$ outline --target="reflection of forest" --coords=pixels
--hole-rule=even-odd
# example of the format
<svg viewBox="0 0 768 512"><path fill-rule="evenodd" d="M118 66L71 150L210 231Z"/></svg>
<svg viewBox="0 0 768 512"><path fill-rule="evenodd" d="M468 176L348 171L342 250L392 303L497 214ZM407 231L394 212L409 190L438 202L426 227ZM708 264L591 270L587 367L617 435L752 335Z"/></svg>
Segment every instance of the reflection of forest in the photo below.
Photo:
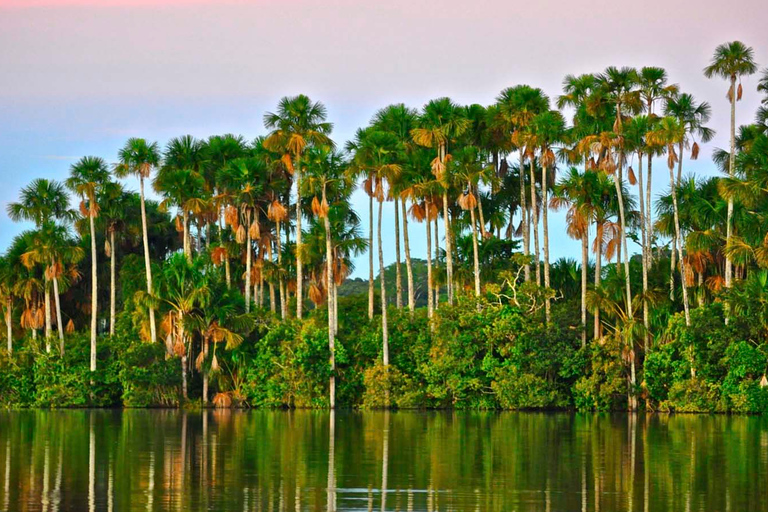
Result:
<svg viewBox="0 0 768 512"><path fill-rule="evenodd" d="M119 510L243 510L252 511L323 510L482 511L535 510L758 510L767 501L768 420L759 417L634 415L579 415L534 413L284 412L205 411L199 412L130 410L122 411L0 412L1 507L3 511Z"/></svg>

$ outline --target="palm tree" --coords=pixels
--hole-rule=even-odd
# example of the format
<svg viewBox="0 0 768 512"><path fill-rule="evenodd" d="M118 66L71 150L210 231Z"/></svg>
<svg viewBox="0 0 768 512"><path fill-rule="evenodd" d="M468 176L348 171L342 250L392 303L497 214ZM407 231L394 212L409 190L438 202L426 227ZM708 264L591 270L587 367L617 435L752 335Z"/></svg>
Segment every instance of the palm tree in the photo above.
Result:
<svg viewBox="0 0 768 512"><path fill-rule="evenodd" d="M145 139L137 138L130 138L118 153L119 162L114 169L116 176L121 177L132 175L139 177L140 189L140 200L145 269L147 285L147 293L151 295L153 291L151 264L149 250L149 243L147 231L147 220L144 189L144 181L150 177L153 170L160 166L160 153L156 142L149 143ZM157 336L154 307L149 306L150 342L157 342Z"/></svg>
<svg viewBox="0 0 768 512"><path fill-rule="evenodd" d="M23 220L32 221L39 230L48 224L59 220L72 218L69 209L69 200L64 186L58 182L44 179L36 179L29 185L21 190L19 202L10 203L7 207L7 212L11 220L18 222ZM47 338L51 335L51 328L50 291L48 285L49 277L53 278L54 289L58 289L58 279L54 273L46 272L45 277L45 334ZM59 308L57 308L57 320L59 327L59 334L60 342L63 346L63 328L61 324L61 316ZM52 268L54 264L53 260L46 263ZM50 344L47 340L47 348L50 352ZM58 294L55 295L58 301Z"/></svg>
<svg viewBox="0 0 768 512"><path fill-rule="evenodd" d="M549 205L555 209L567 206L568 210L566 216L567 233L571 238L580 240L582 248L581 279L581 313L582 335L582 347L586 347L587 295L589 260L589 225L595 216L595 210L599 201L599 182L597 173L589 171L581 173L575 168L571 168L568 173L560 181L554 190L554 194Z"/></svg>
<svg viewBox="0 0 768 512"><path fill-rule="evenodd" d="M267 167L263 159L256 157L246 157L230 161L225 168L220 169L217 181L222 189L228 196L232 204L227 211L226 217L229 224L236 235L237 243L245 244L246 258L246 269L244 280L245 311L250 312L252 278L252 256L253 250L252 241L261 239L259 214L265 198L265 183L268 178Z"/></svg>
<svg viewBox="0 0 768 512"><path fill-rule="evenodd" d="M730 153L728 169L729 177L733 178L735 170L736 138L736 102L742 98L742 87L739 83L737 92L737 82L744 76L752 75L758 70L754 60L754 53L752 48L739 41L734 41L719 45L715 50L710 65L704 68L704 74L708 79L717 76L729 80L728 97L731 109L730 134ZM726 225L726 243L731 242L732 232L733 198L728 201L728 209ZM730 288L732 279L732 261L726 254L725 275L725 288Z"/></svg>
<svg viewBox="0 0 768 512"><path fill-rule="evenodd" d="M165 196L160 205L163 210L174 204L182 213L183 248L187 259L191 261L190 213L196 215L203 212L206 205L203 197L204 193L205 181L202 171L204 163L204 144L190 135L171 139L166 146L163 158L163 164L152 183L155 191Z"/></svg>
<svg viewBox="0 0 768 512"><path fill-rule="evenodd" d="M541 173L542 215L544 261L544 288L550 288L549 238L548 221L548 197L549 181L555 176L548 176L548 169L554 168L555 160L555 154L553 150L553 145L562 141L565 130L565 121L561 113L555 110L549 110L538 115L532 120L531 127L533 144L538 148ZM551 318L551 299L548 295L545 302L545 310L547 323Z"/></svg>
<svg viewBox="0 0 768 512"><path fill-rule="evenodd" d="M432 171L436 178L443 183L443 211L445 235L446 273L446 282L449 304L453 304L453 270L452 247L452 234L448 204L448 181L445 173L448 156L448 144L456 137L461 136L469 126L469 122L462 109L448 98L440 98L427 103L418 119L418 127L411 130L411 135L415 143L422 146L437 149L437 155L432 164Z"/></svg>
<svg viewBox="0 0 768 512"><path fill-rule="evenodd" d="M401 166L407 164L408 154L417 149L412 147L411 130L416 127L417 112L401 103L388 106L376 113L371 123L377 130L390 132L396 135L404 150ZM403 183L399 180L392 184L394 192L393 194L395 231L396 306L399 310L402 306L402 287L400 241L400 215L399 204L401 200L398 193L403 187ZM415 305L413 275L409 246L407 223L406 207L403 202L402 206L403 218L403 236L406 249L406 266L408 281L409 310L414 311Z"/></svg>
<svg viewBox="0 0 768 512"><path fill-rule="evenodd" d="M469 210L472 235L474 288L475 297L479 299L481 292L481 285L478 240L478 229L475 211L478 204L477 198L478 194L477 187L484 170L480 161L477 148L473 146L466 146L455 153L450 165L453 169L453 174L459 187L462 191L458 199L458 203L463 210Z"/></svg>
<svg viewBox="0 0 768 512"><path fill-rule="evenodd" d="M682 284L682 291L686 325L690 325L690 318L685 267L683 256L683 239L681 235L678 204L677 203L677 184L674 173L675 164L679 157L674 149L686 135L685 127L676 119L671 117L666 117L660 120L656 128L647 135L652 145L665 147L667 154L667 159L670 175L670 188L673 204L675 228L672 251L677 251Z"/></svg>
<svg viewBox="0 0 768 512"><path fill-rule="evenodd" d="M61 313L59 281L64 275L64 266L68 263L76 263L83 258L83 250L71 239L67 228L52 222L45 222L38 231L33 232L28 251L21 255L21 261L28 269L38 265L43 265L46 283L52 282L57 318L57 326L59 334L60 347L60 353L64 355L64 327ZM50 338L46 339L46 351L50 352ZM49 300L47 291L45 300Z"/></svg>
<svg viewBox="0 0 768 512"><path fill-rule="evenodd" d="M99 215L105 227L107 238L105 245L105 252L110 261L110 335L114 335L116 318L116 255L117 251L116 238L118 232L126 230L127 221L127 210L130 204L131 194L125 192L122 186L118 183L109 181L102 187L96 201L99 206Z"/></svg>
<svg viewBox="0 0 768 512"><path fill-rule="evenodd" d="M285 155L285 160L289 170L294 173L297 189L296 218L296 278L297 318L302 319L303 303L303 278L301 208L301 187L302 157L307 146L333 146L330 136L333 125L326 121L327 115L325 106L319 102L312 102L305 94L292 97L285 97L280 100L276 113L265 113L264 122L266 128L272 130L265 140L264 145L267 149L280 152Z"/></svg>
<svg viewBox="0 0 768 512"><path fill-rule="evenodd" d="M335 374L336 370L335 355L335 339L336 329L334 317L336 307L334 289L334 258L331 226L329 213L331 206L328 201L328 187L344 179L344 164L341 155L328 148L317 148L309 151L306 158L307 184L313 195L312 210L315 216L323 220L325 235L326 263L325 274L325 282L326 300L328 312L328 332L331 373L329 385L330 395L330 407L335 409L336 399L336 391ZM317 197L318 188L320 193L320 201Z"/></svg>
<svg viewBox="0 0 768 512"><path fill-rule="evenodd" d="M537 282L540 283L538 239L538 226L537 203L534 173L534 163L533 152L528 148L530 125L535 116L549 109L548 99L541 89L535 88L525 85L519 85L502 91L496 100L500 118L504 124L512 145L518 149L519 157L518 177L519 181L521 217L523 229L524 253L526 257L530 256L530 225L534 224L535 258ZM527 157L530 165L530 201L526 200L525 173L525 161ZM525 264L525 280L530 281L530 264Z"/></svg>
<svg viewBox="0 0 768 512"><path fill-rule="evenodd" d="M91 244L91 326L90 341L91 345L90 362L90 371L94 372L96 368L97 324L98 304L97 261L95 219L99 214L99 206L97 198L109 181L110 175L106 162L102 158L89 156L82 158L70 167L70 177L66 181L66 186L80 197L81 201L80 208L81 213L89 219L89 225Z"/></svg>
<svg viewBox="0 0 768 512"><path fill-rule="evenodd" d="M13 327L12 323L13 311L13 304L15 296L14 290L14 286L17 279L16 271L13 267L11 260L6 254L0 258L0 302L5 308L4 320L6 328L7 340L7 352L10 356L13 351Z"/></svg>

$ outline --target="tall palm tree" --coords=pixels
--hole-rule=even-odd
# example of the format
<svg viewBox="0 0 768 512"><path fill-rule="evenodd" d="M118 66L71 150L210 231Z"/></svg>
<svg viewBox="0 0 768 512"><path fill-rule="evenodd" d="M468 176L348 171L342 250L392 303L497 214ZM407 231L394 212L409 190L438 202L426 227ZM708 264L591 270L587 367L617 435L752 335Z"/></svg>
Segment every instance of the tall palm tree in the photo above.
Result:
<svg viewBox="0 0 768 512"><path fill-rule="evenodd" d="M448 152L448 144L456 137L462 135L469 126L469 122L462 109L448 98L444 97L431 101L425 105L418 119L418 127L411 130L411 135L415 143L422 146L437 149L437 155L432 164L433 173L443 184L443 211L445 235L446 273L446 282L449 304L453 304L453 275L452 232L448 204L448 181L445 175Z"/></svg>
<svg viewBox="0 0 768 512"><path fill-rule="evenodd" d="M526 200L525 171L525 158L529 160L531 179L534 175L534 162L533 153L529 149L529 140L530 124L535 116L549 109L549 102L547 97L541 89L531 87L527 85L520 85L503 90L496 99L499 116L508 134L512 146L517 148L519 156L518 174L520 195L521 223L523 229L524 255L530 257L530 238L531 224L534 224L534 239L536 247L536 260L537 280L540 284L539 275L538 227L537 202L535 186L535 178L530 180L530 198ZM530 281L530 265L526 263L524 272L526 281Z"/></svg>
<svg viewBox="0 0 768 512"><path fill-rule="evenodd" d="M191 251L190 214L199 214L203 212L206 205L203 196L206 182L203 174L204 156L204 144L190 135L171 139L167 144L163 156L163 165L159 170L153 182L154 189L166 198L159 205L166 210L171 204L181 210L182 216L183 247L185 255L190 262L192 255Z"/></svg>
<svg viewBox="0 0 768 512"><path fill-rule="evenodd" d="M16 271L13 267L11 259L6 254L0 258L0 302L5 309L4 318L7 340L7 352L10 356L13 352L13 306L15 295L14 290L14 286L16 282Z"/></svg>
<svg viewBox="0 0 768 512"><path fill-rule="evenodd" d="M614 175L619 208L621 231L621 243L620 248L624 256L624 272L627 309L631 308L631 280L629 270L629 262L630 256L628 252L626 231L627 225L622 193L623 169L625 162L625 154L623 133L626 120L630 116L638 112L642 107L636 70L626 67L622 68L608 67L598 78L599 83L606 102L612 105L615 110L615 118L612 134L605 133L600 136L600 165L602 170Z"/></svg>
<svg viewBox="0 0 768 512"><path fill-rule="evenodd" d="M125 192L122 186L118 183L110 181L102 187L96 201L99 206L99 216L106 230L107 240L105 244L105 252L110 261L110 335L115 335L116 309L116 258L117 249L116 238L119 232L125 231L128 223L127 212L131 199L131 194Z"/></svg>
<svg viewBox="0 0 768 512"><path fill-rule="evenodd" d="M667 159L670 175L670 188L673 204L675 228L675 238L672 250L677 252L679 260L679 266L682 284L682 292L686 325L690 325L690 317L688 297L686 282L686 274L682 248L683 242L681 235L678 204L677 203L677 184L674 173L675 164L681 156L677 154L675 148L686 135L686 129L676 118L666 117L660 120L656 128L648 134L651 144L664 147L667 153Z"/></svg>
<svg viewBox="0 0 768 512"><path fill-rule="evenodd" d="M91 293L90 372L96 371L97 340L98 288L97 257L95 220L99 213L100 207L97 200L110 178L110 173L106 163L103 158L88 156L82 158L70 167L70 176L66 181L66 186L80 197L81 201L80 207L81 213L89 219L89 225L91 244Z"/></svg>
<svg viewBox="0 0 768 512"><path fill-rule="evenodd" d="M730 153L728 169L729 177L733 178L735 170L736 136L736 102L742 98L742 87L739 82L737 92L737 83L742 77L754 74L757 70L757 66L754 61L754 50L738 40L719 45L715 50L710 65L704 68L704 74L708 79L717 76L729 80L729 87L727 96L729 100L731 109L730 126ZM726 225L726 244L731 241L732 233L733 199L728 200L728 209ZM725 274L725 287L730 289L732 278L732 259L726 255Z"/></svg>
<svg viewBox="0 0 768 512"><path fill-rule="evenodd" d="M376 113L371 124L378 130L391 132L396 135L403 151L401 166L407 164L408 154L415 150L412 146L411 130L416 127L417 111L401 103L387 106ZM395 231L396 306L399 310L402 306L402 287L400 241L400 212L399 205L403 200L398 196L403 184L398 180L393 186L393 195ZM415 307L413 273L410 255L405 205L403 202L403 236L406 249L406 272L407 270L409 307L412 312Z"/></svg>
<svg viewBox="0 0 768 512"><path fill-rule="evenodd" d="M544 262L544 287L549 288L550 284L549 239L548 210L548 192L550 179L555 177L548 174L548 169L554 170L555 160L554 145L562 141L565 131L565 121L561 113L555 109L538 114L532 121L531 125L533 141L539 152L539 161L541 168L542 217ZM548 295L545 302L545 311L547 323L551 318L551 299Z"/></svg>
<svg viewBox="0 0 768 512"><path fill-rule="evenodd" d="M72 218L69 209L69 200L64 186L59 182L43 179L37 179L21 190L19 202L10 203L7 207L7 212L11 220L19 222L23 220L32 221L39 230L54 221ZM51 334L51 320L49 278L53 279L54 288L58 289L58 278L55 273L47 272L45 276L45 334L47 339ZM57 320L59 327L59 333L60 343L63 344L63 328L61 324L61 317L59 308L57 308ZM46 265L53 267L54 261L48 261ZM47 340L47 348L50 352L50 344Z"/></svg>
<svg viewBox="0 0 768 512"><path fill-rule="evenodd" d="M458 199L461 209L470 211L470 219L472 235L473 255L474 292L477 299L481 296L481 284L478 239L478 229L475 211L478 205L478 184L485 169L480 161L477 148L473 146L465 146L455 153L450 166L454 168L452 172L458 185L462 191Z"/></svg>
<svg viewBox="0 0 768 512"><path fill-rule="evenodd" d="M142 232L144 252L145 271L147 284L147 293L151 295L153 291L152 275L149 246L144 188L144 181L150 177L153 170L158 168L160 164L160 151L156 142L151 143L141 138L130 138L118 153L119 162L114 169L116 176L121 177L132 175L139 177L140 191L140 202L142 222ZM150 333L150 342L157 342L157 336L154 307L149 306Z"/></svg>
<svg viewBox="0 0 768 512"><path fill-rule="evenodd" d="M336 329L334 316L336 307L334 289L334 256L330 216L330 205L328 199L328 188L344 179L344 163L340 154L328 148L316 148L309 151L306 158L306 180L308 187L313 195L312 210L315 216L323 220L326 253L325 260L325 282L326 300L328 315L328 332L331 373L329 384L330 407L335 409L336 401L336 389L335 374L336 370L335 353L335 339ZM317 193L319 189L320 198L318 201Z"/></svg>
<svg viewBox="0 0 768 512"><path fill-rule="evenodd" d="M263 143L266 148L275 151L279 151L285 155L288 168L292 170L295 178L297 191L296 214L296 278L297 318L302 319L303 303L303 276L301 212L301 187L302 157L307 146L334 146L329 136L334 125L326 121L327 113L325 106L319 102L312 102L305 94L292 97L285 97L280 100L276 113L265 113L264 120L265 128L272 130Z"/></svg>

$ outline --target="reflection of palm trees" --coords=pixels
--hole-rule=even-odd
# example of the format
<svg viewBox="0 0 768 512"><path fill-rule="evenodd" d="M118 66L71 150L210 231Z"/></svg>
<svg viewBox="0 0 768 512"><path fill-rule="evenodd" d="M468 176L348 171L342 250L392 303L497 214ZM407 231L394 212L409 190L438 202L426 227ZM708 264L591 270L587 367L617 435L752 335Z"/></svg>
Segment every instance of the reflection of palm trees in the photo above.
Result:
<svg viewBox="0 0 768 512"><path fill-rule="evenodd" d="M387 485L388 475L389 442L389 439L390 409L386 409L384 413L383 444L382 473L381 496L381 511L384 512L386 509Z"/></svg>
<svg viewBox="0 0 768 512"><path fill-rule="evenodd" d="M327 490L326 497L326 506L327 512L336 512L336 488L335 465L335 412L332 408L330 412L329 425L328 472Z"/></svg>

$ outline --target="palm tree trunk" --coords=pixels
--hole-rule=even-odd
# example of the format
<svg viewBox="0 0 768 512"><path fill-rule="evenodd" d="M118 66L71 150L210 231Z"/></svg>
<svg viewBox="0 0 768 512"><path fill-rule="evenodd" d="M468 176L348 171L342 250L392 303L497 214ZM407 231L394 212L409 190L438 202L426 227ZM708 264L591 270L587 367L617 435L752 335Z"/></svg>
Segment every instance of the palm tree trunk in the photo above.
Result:
<svg viewBox="0 0 768 512"><path fill-rule="evenodd" d="M58 283L58 278L54 275L53 282L54 300L56 312L57 322L57 327L60 346L60 354L63 355L64 353L64 329L62 317L61 313L60 300L59 290Z"/></svg>
<svg viewBox="0 0 768 512"><path fill-rule="evenodd" d="M446 269L448 302L451 306L453 303L453 267L452 250L451 229L448 204L448 191L447 186L443 192L442 203L443 201L443 209L445 240L446 264ZM445 143L440 146L440 154L441 162L446 166L446 152Z"/></svg>
<svg viewBox="0 0 768 512"><path fill-rule="evenodd" d="M616 175L614 181L619 205L620 223L620 242L625 256L623 260L624 264L627 316L632 316L631 309L632 305L631 294L631 284L629 270L629 255L627 247L626 234L626 224L623 199L623 195L618 175ZM620 161L624 159L621 157Z"/></svg>
<svg viewBox="0 0 768 512"><path fill-rule="evenodd" d="M434 232L435 254L435 264L437 267L437 263L439 260L439 227L437 215L434 220ZM435 306L436 311L439 307L440 293L440 288L438 284L435 284L434 296Z"/></svg>
<svg viewBox="0 0 768 512"><path fill-rule="evenodd" d="M298 156L295 168L295 175L297 191L296 214L296 277L297 319L301 320L303 315L303 267L302 244L302 231L301 192L301 174L300 159Z"/></svg>
<svg viewBox="0 0 768 512"><path fill-rule="evenodd" d="M276 299L274 283L271 279L268 284L269 291L270 309L272 313L276 313ZM267 257L270 263L274 262L273 261L273 257L272 242L270 241L267 245Z"/></svg>
<svg viewBox="0 0 768 512"><path fill-rule="evenodd" d="M595 266L594 285L596 290L600 287L601 283L602 244L604 226L599 220L596 224L596 234L595 247L596 251ZM593 312L594 322L594 339L599 340L601 332L600 323L600 311L599 307L595 307Z"/></svg>
<svg viewBox="0 0 768 512"><path fill-rule="evenodd" d="M185 209L183 212L183 250L188 262L191 262L192 258L191 251L190 228L189 227L189 212Z"/></svg>
<svg viewBox="0 0 768 512"><path fill-rule="evenodd" d="M729 176L733 178L735 169L736 123L735 117L736 113L736 78L735 75L731 77L731 89L730 99L731 103L730 132ZM732 197L729 197L727 208L726 237L726 245L731 244L732 232L732 220L734 205ZM726 251L725 274L725 288L731 288L732 280L733 267L731 259ZM726 308L726 324L729 317L728 308Z"/></svg>
<svg viewBox="0 0 768 512"><path fill-rule="evenodd" d="M400 224L399 215L398 198L394 197L394 211L395 215L394 219L395 223L395 244L396 260L395 264L396 274L396 307L398 310L402 308L402 286L401 265L400 242Z"/></svg>
<svg viewBox="0 0 768 512"><path fill-rule="evenodd" d="M326 212L324 219L326 250L326 283L327 297L328 319L328 332L331 374L329 380L329 385L330 405L331 409L335 408L336 401L335 370L336 372L335 357L335 328L334 323L333 262L333 256L330 221ZM324 182L322 190L322 198L323 204L327 204L326 195L326 187Z"/></svg>
<svg viewBox="0 0 768 512"><path fill-rule="evenodd" d="M481 197L478 189L477 194L477 202L479 218L479 222L481 239L485 239L486 235L485 222Z"/></svg>
<svg viewBox="0 0 768 512"><path fill-rule="evenodd" d="M45 302L44 306L45 316L45 328L46 348L46 352L50 354L50 341L49 339L51 335L52 325L50 302L50 281L46 275L44 286L45 286L44 297Z"/></svg>
<svg viewBox="0 0 768 512"><path fill-rule="evenodd" d="M429 220L428 215L424 220L426 227L426 240L427 248L426 252L427 262L427 291L428 313L428 318L432 319L433 313L433 305L434 307L433 298L433 283L431 247L431 221Z"/></svg>
<svg viewBox="0 0 768 512"><path fill-rule="evenodd" d="M412 264L409 243L407 212L406 200L403 198L402 203L403 231L403 238L405 254L408 285L408 305L411 312L415 311L415 297L414 282Z"/></svg>
<svg viewBox="0 0 768 512"><path fill-rule="evenodd" d="M231 286L231 276L230 265L229 256L228 253L225 257L224 263L225 267L225 274L226 286L228 290Z"/></svg>
<svg viewBox="0 0 768 512"><path fill-rule="evenodd" d="M209 379L208 370L203 364L203 384L202 401L204 405L208 403L209 391ZM207 335L203 341L203 353L204 359L208 360L207 359L209 352L210 341Z"/></svg>
<svg viewBox="0 0 768 512"><path fill-rule="evenodd" d="M12 299L10 296L7 298L6 311L6 320L7 342L7 349L8 355L11 355L13 351L13 346L12 323L12 308L13 304Z"/></svg>
<svg viewBox="0 0 768 512"><path fill-rule="evenodd" d="M678 242L673 242L675 246L673 249L678 251L679 263L679 267L681 278L681 286L686 324L686 326L690 326L690 316L685 271L685 266L682 249L683 241L681 236L678 207L675 180L673 168L670 165L670 184L673 203L673 207L675 226L675 239Z"/></svg>
<svg viewBox="0 0 768 512"><path fill-rule="evenodd" d="M582 348L586 347L587 332L586 330L587 312L586 301L588 281L589 249L589 233L588 228L585 228L581 238L582 248L581 290L581 320L582 332L581 334Z"/></svg>
<svg viewBox="0 0 768 512"><path fill-rule="evenodd" d="M530 175L530 179L531 213L531 221L533 225L533 231L535 255L535 273L537 286L541 286L540 253L538 227L538 212L537 205L534 166L533 158L531 160L529 169Z"/></svg>
<svg viewBox="0 0 768 512"><path fill-rule="evenodd" d="M116 312L116 253L114 230L110 230L110 335L113 336L115 332Z"/></svg>
<svg viewBox="0 0 768 512"><path fill-rule="evenodd" d="M389 349L386 294L383 249L381 235L383 200L379 200L377 227L377 239L378 247L380 290L381 312L383 352L382 350L383 364L386 368L389 364Z"/></svg>
<svg viewBox="0 0 768 512"><path fill-rule="evenodd" d="M653 263L652 245L653 239L652 208L652 155L648 155L647 174L647 180L645 192L645 199L646 209L645 213L646 235L646 242L647 246L646 255L646 265L649 273Z"/></svg>
<svg viewBox="0 0 768 512"><path fill-rule="evenodd" d="M250 310L251 294L251 280L252 258L251 236L250 229L250 225L251 221L250 216L250 211L247 211L246 216L246 242L245 246L246 254L246 268L244 288L245 304L245 311L247 314Z"/></svg>
<svg viewBox="0 0 768 512"><path fill-rule="evenodd" d="M648 283L648 275L647 226L645 221L646 207L644 196L643 181L643 156L642 152L638 152L638 180L639 202L641 222L642 263L643 295L643 319L645 331L644 336L644 354L648 353L650 342L650 327L649 310L647 301Z"/></svg>
<svg viewBox="0 0 768 512"><path fill-rule="evenodd" d="M549 289L550 286L549 246L548 229L548 192L547 165L542 165L541 175L542 203L542 217L544 260L544 286ZM551 300L548 296L545 301L545 313L547 324L551 319Z"/></svg>
<svg viewBox="0 0 768 512"><path fill-rule="evenodd" d="M373 244L373 226L374 222L373 201L373 196L369 194L369 272L368 295L368 314L369 320L373 320L374 310L374 267Z"/></svg>
<svg viewBox="0 0 768 512"><path fill-rule="evenodd" d="M96 243L95 222L94 215L89 210L89 218L91 241L91 254L92 262L91 275L92 280L91 293L91 326L90 341L91 346L90 359L90 371L95 373L96 369L97 341L97 325L98 303L98 285L97 262L97 252ZM63 348L63 330L60 324L59 329L62 342L62 350Z"/></svg>
<svg viewBox="0 0 768 512"><path fill-rule="evenodd" d="M521 148L520 153L519 173L520 195L521 225L523 233L524 254L526 258L526 263L524 268L525 282L530 282L530 265L528 262L530 255L530 216L526 204L525 177L524 154ZM510 216L510 223L511 221L511 214Z"/></svg>
<svg viewBox="0 0 768 512"><path fill-rule="evenodd" d="M140 175L140 201L142 220L142 230L144 253L145 266L147 285L147 293L152 294L153 289L151 267L147 226L147 221L144 192L144 177ZM157 338L156 332L155 313L154 308L150 307L149 309L150 331L151 342L155 342Z"/></svg>
<svg viewBox="0 0 768 512"><path fill-rule="evenodd" d="M475 293L475 297L479 299L481 292L481 286L480 275L478 237L475 210L474 208L470 208L470 214L472 227L473 245L474 280ZM471 183L469 189L471 192Z"/></svg>
<svg viewBox="0 0 768 512"><path fill-rule="evenodd" d="M287 318L288 311L285 283L282 274L279 274L279 278L278 280L280 301L281 317L283 320ZM281 231L281 222L277 221L276 224L276 240L275 238L276 245L278 268L282 269Z"/></svg>

